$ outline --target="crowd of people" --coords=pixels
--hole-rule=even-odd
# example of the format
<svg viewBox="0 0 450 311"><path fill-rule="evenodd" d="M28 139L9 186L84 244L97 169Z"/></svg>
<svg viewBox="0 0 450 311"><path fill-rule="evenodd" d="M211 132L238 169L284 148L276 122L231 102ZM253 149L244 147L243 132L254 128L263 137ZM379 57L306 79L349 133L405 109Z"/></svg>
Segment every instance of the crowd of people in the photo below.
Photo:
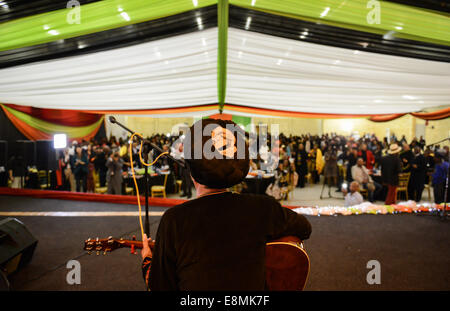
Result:
<svg viewBox="0 0 450 311"><path fill-rule="evenodd" d="M298 136L281 134L276 138L269 136L261 140L254 134L249 134L250 172L262 172L272 173L274 179L265 192L281 200L294 187L304 188L308 182L314 184L321 183L321 178L326 185L351 196L348 202L360 202L362 197L354 194L364 190L369 201L384 200L386 205L395 203L397 195L396 188L399 183L399 176L405 173L409 174L408 189L408 198L419 202L422 198L422 193L426 184L431 184L434 190L434 202L439 203L444 201L445 180L448 170L449 149L447 145L442 148L438 145L427 146L423 137L407 142L404 136L400 138L394 136L380 140L374 135L366 135L359 137L330 134L318 135L303 134ZM109 140L73 141L70 146L60 152L56 174L56 188L60 190L83 192L94 192L96 186L107 187L107 194L123 194L123 176L129 172L132 159L134 167L143 168L139 153L140 145L133 141L131 160L129 153L129 141L112 136ZM182 196L190 198L192 194L192 183L188 169L183 169L165 157L160 157L152 167L154 171L168 170L175 175L174 180L182 180ZM183 158L183 146L178 136L160 134L147 138L153 143L176 158ZM148 161L151 162L160 154L155 150L151 150ZM13 172L10 169L10 177L15 187ZM384 188L385 194L381 197Z"/></svg>
<svg viewBox="0 0 450 311"><path fill-rule="evenodd" d="M259 154L252 156L257 159L251 161L251 170L258 170L275 171L275 182L269 186L269 194L283 200L283 193L288 193L288 188L294 186L303 188L308 180L312 183L316 184L320 182L320 176L323 176L323 182L330 187L335 186L337 190L347 193L350 187L353 191L360 189L366 192L369 201L373 202L377 199L384 200L386 204L395 204L397 197L397 188L399 184L399 177L403 175L408 177L407 187L408 199L420 202L425 185L430 184L434 190L434 202L439 203L444 202L444 191L449 162L449 150L448 146L433 145L428 147L423 137L414 138L408 143L404 135L398 139L395 135L381 140L374 135L365 135L359 138L352 136L348 137L333 134L315 135L286 136L281 134L276 142L271 145L269 136L268 141L272 148L269 152L265 145L259 148ZM259 147L252 147L252 137L250 137L250 150L255 152ZM386 193L382 194L384 188Z"/></svg>

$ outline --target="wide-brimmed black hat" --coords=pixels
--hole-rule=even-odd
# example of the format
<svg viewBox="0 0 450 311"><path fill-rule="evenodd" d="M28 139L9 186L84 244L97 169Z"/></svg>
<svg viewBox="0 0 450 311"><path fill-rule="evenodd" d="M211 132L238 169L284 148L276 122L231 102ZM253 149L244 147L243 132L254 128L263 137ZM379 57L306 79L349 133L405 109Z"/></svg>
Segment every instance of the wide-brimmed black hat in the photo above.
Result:
<svg viewBox="0 0 450 311"><path fill-rule="evenodd" d="M183 144L184 158L190 169L191 174L195 181L210 188L227 188L239 183L247 176L249 169L249 158L248 143L243 130L235 123L229 120L211 119L203 119L194 123L187 132Z"/></svg>

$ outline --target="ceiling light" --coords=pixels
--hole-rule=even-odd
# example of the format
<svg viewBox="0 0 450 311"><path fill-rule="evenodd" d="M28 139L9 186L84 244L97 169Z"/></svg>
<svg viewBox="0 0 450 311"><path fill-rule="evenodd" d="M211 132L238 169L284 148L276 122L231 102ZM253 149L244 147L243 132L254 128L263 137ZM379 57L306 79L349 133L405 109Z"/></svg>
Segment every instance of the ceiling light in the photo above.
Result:
<svg viewBox="0 0 450 311"><path fill-rule="evenodd" d="M56 30L49 30L48 33L52 35L59 35L59 32Z"/></svg>
<svg viewBox="0 0 450 311"><path fill-rule="evenodd" d="M321 13L320 17L323 17L327 15L330 9L330 7L326 7L324 11Z"/></svg>
<svg viewBox="0 0 450 311"><path fill-rule="evenodd" d="M9 7L7 3L4 1L0 1L0 6L4 9L9 11Z"/></svg>
<svg viewBox="0 0 450 311"><path fill-rule="evenodd" d="M398 26L394 27L398 30L402 30L403 28L404 27Z"/></svg>
<svg viewBox="0 0 450 311"><path fill-rule="evenodd" d="M203 28L202 20L201 17L197 17L197 20L196 18L199 30L202 30Z"/></svg>
<svg viewBox="0 0 450 311"><path fill-rule="evenodd" d="M251 17L248 17L246 23L245 28L247 31L250 27L250 26L252 19Z"/></svg>
<svg viewBox="0 0 450 311"><path fill-rule="evenodd" d="M196 7L198 6L198 0L194 0L192 1L195 8Z"/></svg>
<svg viewBox="0 0 450 311"><path fill-rule="evenodd" d="M256 2L256 0L252 0L251 6L254 6Z"/></svg>
<svg viewBox="0 0 450 311"><path fill-rule="evenodd" d="M130 17L129 16L126 12L123 12L119 15L123 16L121 17L127 21L130 21Z"/></svg>
<svg viewBox="0 0 450 311"><path fill-rule="evenodd" d="M406 99L410 99L411 100L416 99L416 97L408 95L403 95L402 98Z"/></svg>

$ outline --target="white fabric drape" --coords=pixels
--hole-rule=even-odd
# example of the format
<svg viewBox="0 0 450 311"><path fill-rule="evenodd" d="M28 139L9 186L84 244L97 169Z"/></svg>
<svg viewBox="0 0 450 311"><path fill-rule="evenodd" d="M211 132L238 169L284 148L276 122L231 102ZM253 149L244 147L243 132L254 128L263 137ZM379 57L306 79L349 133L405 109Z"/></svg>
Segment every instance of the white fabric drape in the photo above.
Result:
<svg viewBox="0 0 450 311"><path fill-rule="evenodd" d="M303 42L230 28L228 35L228 58L226 102L237 105L286 111L344 114L383 114L412 112L450 104L450 64L446 63L373 53L352 50ZM7 103L45 108L90 110L137 110L196 106L217 102L217 28L202 31L118 49L90 54L24 65L0 70L0 103Z"/></svg>
<svg viewBox="0 0 450 311"><path fill-rule="evenodd" d="M365 114L399 113L417 111L425 108L450 105L450 64L346 49L303 42L236 29L229 29L228 62L227 102L247 106L281 110L322 113Z"/></svg>
<svg viewBox="0 0 450 311"><path fill-rule="evenodd" d="M207 30L112 50L14 67L0 70L0 103L8 103L46 108L90 110L118 110L168 108L217 103L217 28Z"/></svg>

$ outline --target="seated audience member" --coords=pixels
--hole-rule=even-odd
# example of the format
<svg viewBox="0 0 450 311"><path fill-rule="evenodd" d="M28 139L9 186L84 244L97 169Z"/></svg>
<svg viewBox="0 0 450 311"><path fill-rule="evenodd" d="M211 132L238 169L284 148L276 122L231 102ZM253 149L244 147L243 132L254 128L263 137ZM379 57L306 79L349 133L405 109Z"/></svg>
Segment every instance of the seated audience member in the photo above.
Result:
<svg viewBox="0 0 450 311"><path fill-rule="evenodd" d="M349 189L351 191L347 193L348 190L346 188L342 188L342 192L347 195L345 195L345 207L347 207L361 204L364 200L362 196L359 192L359 183L355 181L351 182Z"/></svg>
<svg viewBox="0 0 450 311"><path fill-rule="evenodd" d="M359 185L368 190L368 197L370 202L374 202L374 198L375 196L381 188L381 185L373 181L370 175L368 169L364 166L364 162L363 158L358 158L356 165L352 166L351 172L353 180L359 183Z"/></svg>

